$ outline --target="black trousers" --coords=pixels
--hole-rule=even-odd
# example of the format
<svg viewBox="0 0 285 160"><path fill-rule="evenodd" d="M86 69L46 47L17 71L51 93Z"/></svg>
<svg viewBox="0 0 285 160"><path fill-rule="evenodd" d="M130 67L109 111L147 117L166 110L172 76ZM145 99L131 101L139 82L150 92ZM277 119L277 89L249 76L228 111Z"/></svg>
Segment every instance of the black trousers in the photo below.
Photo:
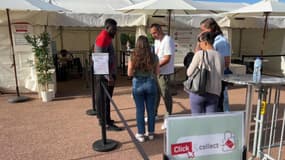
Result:
<svg viewBox="0 0 285 160"><path fill-rule="evenodd" d="M111 125L112 125L113 122L111 121L110 104L110 100L104 90L102 86L102 84L105 86L110 96L112 97L114 89L114 86L108 86L108 81L103 77L98 76L98 77L95 78L95 103L96 109L98 113L97 116L99 119L99 121L103 121L101 120L105 119L106 124Z"/></svg>
<svg viewBox="0 0 285 160"><path fill-rule="evenodd" d="M224 100L224 92L225 88L227 85L227 83L222 81L221 84L222 82L222 88L219 99L218 107L217 108L217 112L224 112L224 108L223 104Z"/></svg>

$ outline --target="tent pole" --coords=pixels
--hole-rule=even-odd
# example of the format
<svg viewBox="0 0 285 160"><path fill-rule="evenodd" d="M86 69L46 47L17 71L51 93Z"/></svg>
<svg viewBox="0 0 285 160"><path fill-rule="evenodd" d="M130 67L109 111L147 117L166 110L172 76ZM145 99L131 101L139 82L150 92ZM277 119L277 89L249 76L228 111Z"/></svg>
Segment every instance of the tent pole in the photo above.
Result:
<svg viewBox="0 0 285 160"><path fill-rule="evenodd" d="M60 33L60 38L61 50L64 48L63 43L63 27L61 26L59 27Z"/></svg>
<svg viewBox="0 0 285 160"><path fill-rule="evenodd" d="M11 41L12 55L13 63L12 65L14 69L14 73L16 85L16 89L17 97L15 98L10 99L7 101L11 103L22 102L28 100L28 98L26 97L21 97L19 92L18 81L17 74L16 65L15 56L14 45L12 35L11 23L10 19L10 15L9 11L11 11L7 8L6 10L8 22L9 33L10 43Z"/></svg>
<svg viewBox="0 0 285 160"><path fill-rule="evenodd" d="M9 9L6 9L6 10L8 21L9 34L11 46L12 52L13 65L12 63L14 69L14 73L16 84L16 88L17 96L20 96L19 91L18 84L17 73L16 69L15 54L13 41L12 34L11 25L10 18Z"/></svg>
<svg viewBox="0 0 285 160"><path fill-rule="evenodd" d="M241 27L239 34L240 38L239 36L239 44L238 53L238 57L241 57L241 53L242 41L243 36L242 35L243 30Z"/></svg>
<svg viewBox="0 0 285 160"><path fill-rule="evenodd" d="M170 31L171 25L170 27L171 23L171 10L168 10L168 34L170 37Z"/></svg>
<svg viewBox="0 0 285 160"><path fill-rule="evenodd" d="M265 46L265 42L266 34L268 27L268 17L270 12L266 12L264 13L265 17L264 25L263 34L262 41L261 52L261 56L263 56Z"/></svg>

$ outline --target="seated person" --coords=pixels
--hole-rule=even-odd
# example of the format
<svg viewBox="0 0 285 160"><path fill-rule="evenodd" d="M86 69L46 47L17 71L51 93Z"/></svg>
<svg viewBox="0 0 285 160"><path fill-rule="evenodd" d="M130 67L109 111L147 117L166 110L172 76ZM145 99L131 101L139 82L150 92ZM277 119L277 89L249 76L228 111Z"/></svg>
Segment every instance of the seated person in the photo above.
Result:
<svg viewBox="0 0 285 160"><path fill-rule="evenodd" d="M73 55L71 53L64 49L63 48L60 52L58 59L59 63L61 66L61 67L65 66L66 67L71 67L73 59Z"/></svg>
<svg viewBox="0 0 285 160"><path fill-rule="evenodd" d="M71 53L64 49L63 48L60 52L60 54L58 56L58 72L59 70L58 76L58 80L67 80L68 75L68 71L70 70L72 66L73 56Z"/></svg>
<svg viewBox="0 0 285 160"><path fill-rule="evenodd" d="M60 52L59 58L58 58L60 66L63 70L63 72L66 72L67 70L72 71L72 70L74 66L77 67L77 71L79 74L81 78L82 74L82 65L80 59L81 58L75 57L71 54L73 53L67 51L66 49L62 49ZM65 73L64 73L65 75L67 74Z"/></svg>

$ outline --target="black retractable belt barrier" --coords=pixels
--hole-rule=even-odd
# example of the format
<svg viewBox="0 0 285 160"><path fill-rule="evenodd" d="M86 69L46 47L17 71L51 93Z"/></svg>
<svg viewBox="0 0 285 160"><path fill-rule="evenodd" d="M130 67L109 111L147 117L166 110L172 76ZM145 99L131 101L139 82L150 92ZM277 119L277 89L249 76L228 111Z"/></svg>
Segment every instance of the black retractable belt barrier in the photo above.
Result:
<svg viewBox="0 0 285 160"><path fill-rule="evenodd" d="M97 117L98 117L101 128L102 138L101 140L98 140L93 143L93 148L95 151L104 152L110 151L116 148L119 142L109 139L106 138L106 103L105 103L107 98L110 98L106 96L108 93L108 92L105 88L104 83L101 79L100 81L100 95L96 95L101 97L96 100L98 101L97 104L98 113Z"/></svg>
<svg viewBox="0 0 285 160"><path fill-rule="evenodd" d="M91 85L92 101L92 109L87 110L86 113L88 115L92 116L97 115L97 113L95 105L95 91L94 76L94 69L92 64L91 67Z"/></svg>

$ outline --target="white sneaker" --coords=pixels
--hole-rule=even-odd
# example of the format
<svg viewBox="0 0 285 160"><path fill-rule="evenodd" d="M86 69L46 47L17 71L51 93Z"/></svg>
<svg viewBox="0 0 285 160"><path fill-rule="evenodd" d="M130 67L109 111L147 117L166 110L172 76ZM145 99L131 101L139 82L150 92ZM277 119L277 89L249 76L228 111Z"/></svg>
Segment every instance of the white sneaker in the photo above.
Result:
<svg viewBox="0 0 285 160"><path fill-rule="evenodd" d="M148 122L148 118L146 117L144 117L144 121L147 122Z"/></svg>
<svg viewBox="0 0 285 160"><path fill-rule="evenodd" d="M148 139L150 140L154 140L154 133L148 133Z"/></svg>
<svg viewBox="0 0 285 160"><path fill-rule="evenodd" d="M167 121L165 119L161 127L161 130L165 130L167 127Z"/></svg>
<svg viewBox="0 0 285 160"><path fill-rule="evenodd" d="M135 136L136 139L140 142L144 142L145 140L145 138L143 134L141 134L137 133Z"/></svg>
<svg viewBox="0 0 285 160"><path fill-rule="evenodd" d="M157 115L155 118L155 121L158 121L159 119L159 117ZM148 122L148 118L146 117L144 118L145 122Z"/></svg>

